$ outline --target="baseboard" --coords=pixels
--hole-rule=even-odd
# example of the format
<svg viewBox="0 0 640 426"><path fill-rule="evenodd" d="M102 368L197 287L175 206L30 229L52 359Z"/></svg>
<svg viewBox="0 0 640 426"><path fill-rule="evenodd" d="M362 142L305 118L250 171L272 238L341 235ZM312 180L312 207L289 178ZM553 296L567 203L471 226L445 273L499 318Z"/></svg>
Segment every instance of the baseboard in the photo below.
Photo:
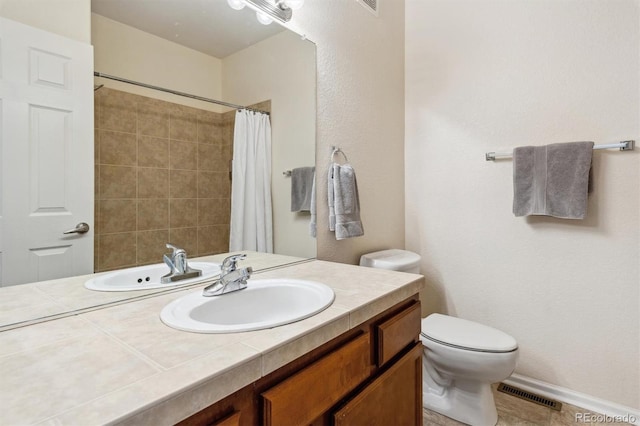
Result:
<svg viewBox="0 0 640 426"><path fill-rule="evenodd" d="M628 407L558 386L517 374L513 374L512 376L502 382L550 398L588 410L597 413L612 417L618 417L634 425L640 425L640 410ZM611 423L604 420L602 423Z"/></svg>

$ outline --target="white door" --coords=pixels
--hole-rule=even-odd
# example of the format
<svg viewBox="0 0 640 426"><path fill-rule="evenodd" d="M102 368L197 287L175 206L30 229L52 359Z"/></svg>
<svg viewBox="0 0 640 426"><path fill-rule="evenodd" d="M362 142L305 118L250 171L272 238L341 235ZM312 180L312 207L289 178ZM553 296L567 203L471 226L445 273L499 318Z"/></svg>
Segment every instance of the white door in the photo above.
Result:
<svg viewBox="0 0 640 426"><path fill-rule="evenodd" d="M94 163L93 124L93 48L89 45L6 19L0 19L0 286L19 284L93 272ZM91 227L87 233L62 234L83 221Z"/></svg>

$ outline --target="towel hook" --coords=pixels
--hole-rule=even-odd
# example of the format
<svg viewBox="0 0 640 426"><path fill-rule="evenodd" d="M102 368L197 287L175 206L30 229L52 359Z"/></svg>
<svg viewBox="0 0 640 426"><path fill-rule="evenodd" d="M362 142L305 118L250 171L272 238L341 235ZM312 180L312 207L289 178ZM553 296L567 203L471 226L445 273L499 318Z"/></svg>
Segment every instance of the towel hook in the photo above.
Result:
<svg viewBox="0 0 640 426"><path fill-rule="evenodd" d="M335 155L339 153L344 157L345 162L347 162L348 164L349 161L345 153L339 147L333 146L331 155L330 160L333 161Z"/></svg>

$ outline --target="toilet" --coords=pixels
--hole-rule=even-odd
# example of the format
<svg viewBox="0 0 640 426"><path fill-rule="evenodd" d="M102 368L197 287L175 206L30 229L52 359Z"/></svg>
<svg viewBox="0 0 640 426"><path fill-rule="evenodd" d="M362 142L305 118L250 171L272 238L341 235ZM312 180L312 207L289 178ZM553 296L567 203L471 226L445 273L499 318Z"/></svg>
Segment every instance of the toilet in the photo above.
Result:
<svg viewBox="0 0 640 426"><path fill-rule="evenodd" d="M491 426L497 423L498 417L492 392L491 384L508 378L515 369L518 356L518 342L511 336L497 329L474 322L446 315L435 313L422 319L420 339L423 346L422 369L423 393L423 407L464 423L481 426ZM392 249L362 255L360 262L361 266L415 273L419 273L420 255L404 250Z"/></svg>

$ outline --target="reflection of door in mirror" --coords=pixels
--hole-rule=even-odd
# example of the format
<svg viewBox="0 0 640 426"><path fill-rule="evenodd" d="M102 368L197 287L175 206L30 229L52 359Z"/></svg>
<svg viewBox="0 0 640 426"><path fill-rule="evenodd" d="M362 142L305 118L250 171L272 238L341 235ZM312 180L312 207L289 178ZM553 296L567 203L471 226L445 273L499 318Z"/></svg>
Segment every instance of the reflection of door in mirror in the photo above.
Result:
<svg viewBox="0 0 640 426"><path fill-rule="evenodd" d="M158 262L168 241L185 248L191 257L228 251L229 231L230 183L229 177L235 111L212 104L98 78L95 83L105 85L95 92L96 188L96 220L95 269L100 271ZM280 30L266 39L221 58L190 49L97 14L92 15L92 29L96 71L205 97L263 109L272 109L272 181L275 253L305 257L315 257L315 240L308 235L309 214L290 212L290 180L283 177L283 170L315 164L315 46L293 33Z"/></svg>
<svg viewBox="0 0 640 426"><path fill-rule="evenodd" d="M92 194L92 150L87 141L91 139L91 49L89 45L62 37L16 22L0 18L0 40L4 41L0 56L0 75L3 81L0 85L0 221L0 286L4 286L90 273L93 261L93 231L76 225L86 222L93 223Z"/></svg>

